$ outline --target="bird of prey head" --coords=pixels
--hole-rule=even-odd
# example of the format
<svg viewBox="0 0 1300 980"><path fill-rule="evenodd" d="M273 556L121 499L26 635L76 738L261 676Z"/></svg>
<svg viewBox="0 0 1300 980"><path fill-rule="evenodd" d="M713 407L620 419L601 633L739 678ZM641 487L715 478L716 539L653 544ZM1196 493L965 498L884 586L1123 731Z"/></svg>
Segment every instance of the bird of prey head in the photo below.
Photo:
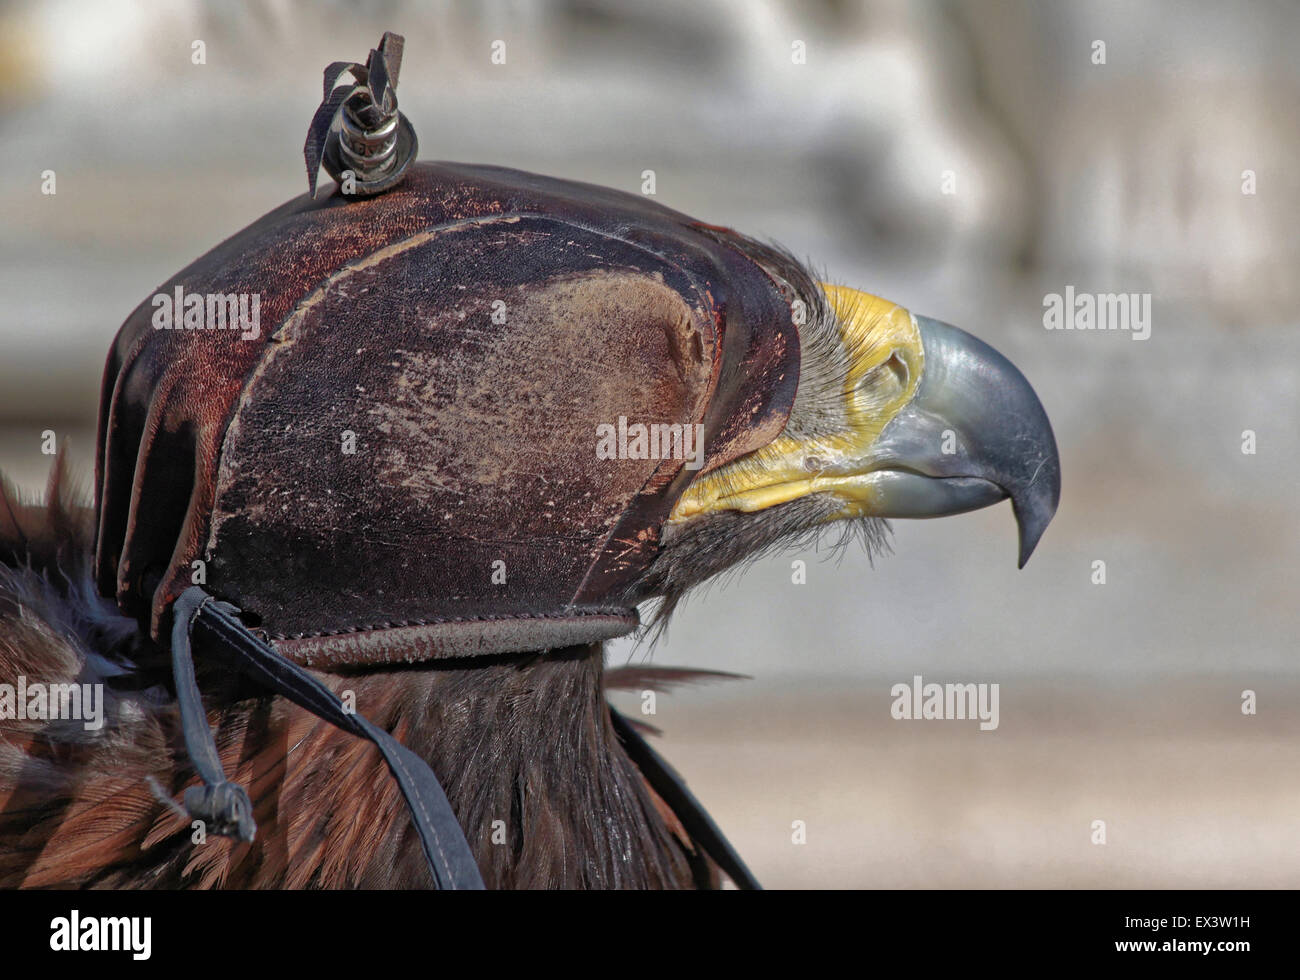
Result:
<svg viewBox="0 0 1300 980"><path fill-rule="evenodd" d="M253 616L285 653L310 664L535 649L614 636L635 627L637 603L659 596L673 603L689 587L760 551L835 521L860 522L868 542L879 540L884 519L951 515L1010 498L1019 527L1022 566L1052 517L1059 494L1059 468L1051 427L1029 383L1003 356L968 334L857 290L819 283L791 256L724 228L713 227L630 194L498 168L421 163L397 190L360 202L298 200L268 215L185 269L127 319L110 354L101 407L97 565L101 591L159 629L200 562L211 590ZM210 296L258 296L258 332L206 325ZM160 325L159 309L166 302L195 313L193 324Z"/></svg>
<svg viewBox="0 0 1300 980"><path fill-rule="evenodd" d="M725 236L766 270L799 313L800 375L785 429L773 440L693 481L673 507L650 577L668 612L686 589L754 554L839 521L856 523L865 548L877 547L886 533L886 518L930 518L958 514L1010 499L1019 530L1019 567L1024 567L1055 512L1060 496L1059 462L1052 429L1041 404L1024 376L1001 354L969 333L859 290L819 282L789 254L727 231Z"/></svg>
<svg viewBox="0 0 1300 980"><path fill-rule="evenodd" d="M877 544L887 518L937 517L1011 500L1023 566L1055 512L1061 476L1052 431L1033 389L1007 360L973 336L861 291L820 283L787 253L627 193L495 167L423 162L394 189L365 199L301 197L268 214L174 275L126 319L108 356L102 392L92 536L51 550L66 556L81 548L100 595L120 612L105 659L140 676L120 698L140 697L169 642L175 657L202 608L171 619L196 585L240 616L213 630L252 630L274 658L316 671L318 683L359 694L359 708L434 768L483 877L492 885L678 885L711 881L677 793L610 717L601 692L601 641L635 630L646 599L672 605L692 586L763 551L844 521ZM412 836L393 816L396 797L374 775L375 758L346 749L279 700L204 682L223 766L251 786L258 840L204 853L201 881L272 885L420 884ZM0 882L186 882L192 871L184 820L153 810L145 784L180 794L195 771L162 748L180 737L157 697L114 715L145 720L105 748L92 740L64 750L69 799L47 799L45 864L10 872L0 845ZM60 861L64 810L89 823L106 806L156 814L139 832L104 833L102 857ZM382 804L385 820L358 821L356 810ZM176 694L194 685L177 667Z"/></svg>

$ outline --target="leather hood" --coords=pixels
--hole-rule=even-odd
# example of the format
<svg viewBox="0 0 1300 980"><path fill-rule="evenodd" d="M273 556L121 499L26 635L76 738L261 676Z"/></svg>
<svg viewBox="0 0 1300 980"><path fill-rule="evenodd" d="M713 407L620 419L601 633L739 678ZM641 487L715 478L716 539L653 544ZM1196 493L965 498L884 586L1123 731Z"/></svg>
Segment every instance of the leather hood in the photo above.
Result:
<svg viewBox="0 0 1300 980"><path fill-rule="evenodd" d="M167 281L124 322L109 354L103 382L96 473L98 588L165 637L170 603L195 581L238 608L285 654L308 663L377 662L415 636L429 639L417 657L534 648L625 632L635 624L636 583L657 553L661 525L690 479L770 442L786 424L799 376L799 343L789 306L774 281L739 243L641 196L495 167L426 162L415 165L399 188L371 199L294 199L230 238ZM703 458L635 458L601 458L597 433L637 426L703 426ZM214 312L237 309L241 294L257 325L214 322Z"/></svg>

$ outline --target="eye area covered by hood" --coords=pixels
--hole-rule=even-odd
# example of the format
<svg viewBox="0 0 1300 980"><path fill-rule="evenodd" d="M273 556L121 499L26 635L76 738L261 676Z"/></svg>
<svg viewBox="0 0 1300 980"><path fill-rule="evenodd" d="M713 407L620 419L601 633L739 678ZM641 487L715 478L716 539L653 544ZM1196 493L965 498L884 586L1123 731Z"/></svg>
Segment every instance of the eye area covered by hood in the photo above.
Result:
<svg viewBox="0 0 1300 980"><path fill-rule="evenodd" d="M495 167L415 164L401 187L367 201L299 198L272 212L187 267L134 312L119 332L106 366L98 448L96 565L99 588L160 635L171 602L200 575L210 591L243 610L287 655L308 663L372 662L399 648L405 658L533 648L617 635L637 624L627 596L654 560L663 523L689 482L770 442L785 428L799 381L799 334L783 284L734 237L634 195ZM158 327L156 297L231 296L257 296L258 331ZM704 454L620 452L600 459L598 432L638 425L703 429Z"/></svg>

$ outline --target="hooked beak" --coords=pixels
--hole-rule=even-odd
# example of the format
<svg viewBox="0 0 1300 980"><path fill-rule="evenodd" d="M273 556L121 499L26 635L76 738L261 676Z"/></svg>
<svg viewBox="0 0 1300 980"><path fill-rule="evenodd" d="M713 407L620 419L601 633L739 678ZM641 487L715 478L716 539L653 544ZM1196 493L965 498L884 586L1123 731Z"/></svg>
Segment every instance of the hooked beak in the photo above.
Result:
<svg viewBox="0 0 1300 980"><path fill-rule="evenodd" d="M1060 466L1054 435L1044 409L1024 376L1001 353L964 331L856 291L827 286L825 291L840 320L841 338L850 363L842 403L843 432L813 437L793 436L793 425L770 445L692 484L673 510L672 519L680 522L716 510L756 511L814 493L834 494L844 505L831 517L930 518L962 513L1010 498L1019 529L1019 566L1023 568L1054 515L1060 495Z"/></svg>
<svg viewBox="0 0 1300 980"><path fill-rule="evenodd" d="M1060 464L1052 428L1038 397L1022 374L1002 354L969 333L930 318L915 317L925 354L925 368L915 395L884 428L869 453L870 482L876 490L875 516L919 519L957 514L987 506L1009 497L1019 529L1019 567L1023 568L1055 513L1060 497Z"/></svg>

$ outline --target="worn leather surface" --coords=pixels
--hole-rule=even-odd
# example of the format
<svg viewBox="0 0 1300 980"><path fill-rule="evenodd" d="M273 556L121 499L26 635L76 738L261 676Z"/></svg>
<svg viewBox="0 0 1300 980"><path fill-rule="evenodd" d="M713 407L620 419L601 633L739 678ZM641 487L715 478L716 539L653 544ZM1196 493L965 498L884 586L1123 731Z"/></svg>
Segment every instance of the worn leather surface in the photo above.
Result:
<svg viewBox="0 0 1300 980"><path fill-rule="evenodd" d="M530 624L636 622L626 596L655 556L661 523L694 473L679 459L597 459L597 424L704 423L705 472L769 442L784 427L798 381L799 347L788 307L768 275L734 246L698 229L692 219L636 195L494 167L423 163L396 190L367 201L295 199L257 221L158 287L160 292L259 294L261 336L248 341L235 331L154 329L149 299L121 327L104 371L97 466L97 578L100 590L165 636L168 606L192 581L192 561L204 560L208 590L241 608L297 659L346 650L348 662L383 661L384 643L357 642L369 631L459 625L485 622L526 646ZM468 652L492 652L480 637Z"/></svg>

